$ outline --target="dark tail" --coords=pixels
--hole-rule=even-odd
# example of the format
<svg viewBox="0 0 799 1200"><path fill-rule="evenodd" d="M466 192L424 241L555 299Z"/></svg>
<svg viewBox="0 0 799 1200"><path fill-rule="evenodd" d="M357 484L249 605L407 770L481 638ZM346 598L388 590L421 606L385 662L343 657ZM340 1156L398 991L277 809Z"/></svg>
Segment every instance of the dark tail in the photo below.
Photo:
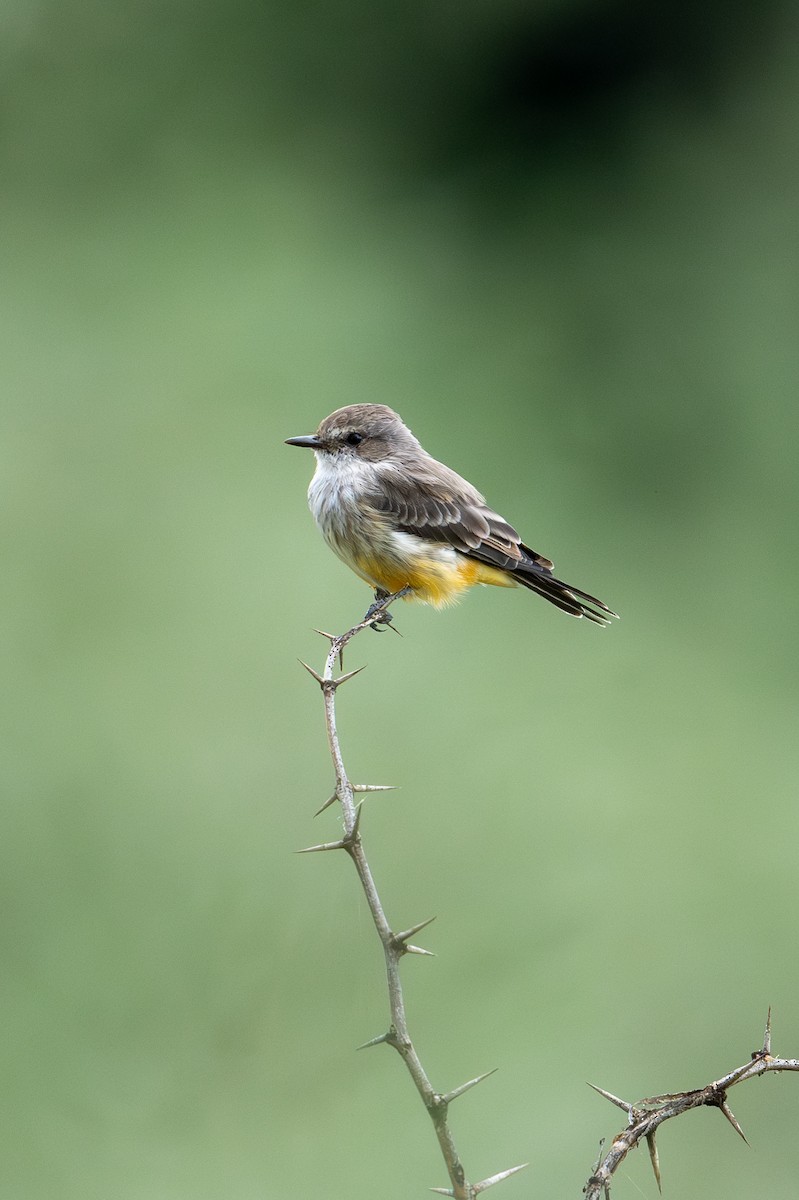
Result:
<svg viewBox="0 0 799 1200"><path fill-rule="evenodd" d="M584 617L600 626L608 626L618 615L597 598L557 579L547 569L532 563L520 565L512 572L514 578L523 586L533 591L563 611L578 618Z"/></svg>

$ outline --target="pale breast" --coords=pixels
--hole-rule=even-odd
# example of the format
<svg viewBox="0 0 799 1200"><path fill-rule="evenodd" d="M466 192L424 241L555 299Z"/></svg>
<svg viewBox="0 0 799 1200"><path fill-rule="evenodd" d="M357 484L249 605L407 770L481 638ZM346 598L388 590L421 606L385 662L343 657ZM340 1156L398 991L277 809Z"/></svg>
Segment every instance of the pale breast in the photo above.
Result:
<svg viewBox="0 0 799 1200"><path fill-rule="evenodd" d="M316 471L311 481L308 492L309 508L328 545L352 567L355 561L371 555L376 551L386 554L389 544L389 530L385 519L362 499L374 469L372 465L350 456L340 459L318 453Z"/></svg>

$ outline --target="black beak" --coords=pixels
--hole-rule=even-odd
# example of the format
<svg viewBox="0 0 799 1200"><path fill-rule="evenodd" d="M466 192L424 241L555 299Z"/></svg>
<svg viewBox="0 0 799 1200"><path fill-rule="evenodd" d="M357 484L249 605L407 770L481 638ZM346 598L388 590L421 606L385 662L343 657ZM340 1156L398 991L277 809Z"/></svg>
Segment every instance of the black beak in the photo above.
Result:
<svg viewBox="0 0 799 1200"><path fill-rule="evenodd" d="M315 449L321 448L321 443L316 435L307 435L305 436L294 437L285 440L285 444Z"/></svg>

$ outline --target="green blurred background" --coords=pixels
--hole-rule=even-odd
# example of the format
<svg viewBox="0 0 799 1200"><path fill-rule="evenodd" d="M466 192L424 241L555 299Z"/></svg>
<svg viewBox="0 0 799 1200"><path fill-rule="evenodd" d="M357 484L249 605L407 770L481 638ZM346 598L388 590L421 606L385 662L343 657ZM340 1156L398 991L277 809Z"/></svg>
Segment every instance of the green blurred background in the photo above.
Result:
<svg viewBox="0 0 799 1200"><path fill-rule="evenodd" d="M410 1197L447 1182L430 1127L395 1054L352 1049L387 1026L380 951L349 863L334 856L295 858L295 848L336 834L335 812L310 820L332 786L318 693L295 659L322 665L324 646L311 627L343 630L364 611L369 593L322 545L304 505L311 459L282 445L343 403L376 399L396 407L429 449L474 480L568 580L601 596L624 618L608 632L570 620L526 593L481 589L445 615L410 605L397 614L404 637L362 635L346 664L370 669L340 697L342 743L353 778L402 785L367 808L366 846L391 918L399 927L438 913L424 941L439 957L404 964L412 1028L435 1085L445 1090L494 1065L502 1071L452 1110L456 1139L473 1180L525 1159L533 1164L502 1195L578 1197L599 1145L623 1120L584 1085L586 1078L628 1098L701 1085L749 1057L773 1004L776 1052L799 1055L796 709L799 40L796 4L688 5L468 0L434 3L7 0L2 9L2 298L5 728L2 841L4 1086L1 1194L15 1200L173 1200ZM739 1090L732 1099L753 1151L708 1110L665 1128L660 1139L665 1188L672 1197L796 1197L797 1080L786 1076ZM644 1155L626 1162L613 1196L656 1196Z"/></svg>

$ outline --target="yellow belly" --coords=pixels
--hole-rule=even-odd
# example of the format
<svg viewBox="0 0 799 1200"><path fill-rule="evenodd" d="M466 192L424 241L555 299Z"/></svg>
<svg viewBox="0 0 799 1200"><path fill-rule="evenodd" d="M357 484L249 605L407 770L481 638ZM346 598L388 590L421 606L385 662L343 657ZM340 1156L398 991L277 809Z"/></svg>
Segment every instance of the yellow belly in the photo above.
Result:
<svg viewBox="0 0 799 1200"><path fill-rule="evenodd" d="M359 556L351 565L366 582L394 594L407 586L413 590L405 599L416 599L439 607L455 603L466 588L479 584L507 587L517 587L515 580L508 573L459 555L454 562L439 558L418 556L411 562L399 563L388 559L379 560L371 556Z"/></svg>

